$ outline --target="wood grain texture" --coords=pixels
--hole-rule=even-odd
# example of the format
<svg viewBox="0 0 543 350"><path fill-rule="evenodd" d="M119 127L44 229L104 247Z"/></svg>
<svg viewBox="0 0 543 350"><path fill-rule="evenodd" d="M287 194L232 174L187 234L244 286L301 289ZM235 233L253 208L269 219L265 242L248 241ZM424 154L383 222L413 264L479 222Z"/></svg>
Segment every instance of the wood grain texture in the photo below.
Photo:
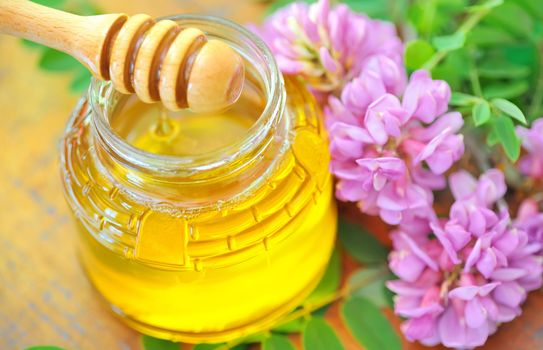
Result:
<svg viewBox="0 0 543 350"><path fill-rule="evenodd" d="M37 69L37 52L21 45L16 39L0 36L0 111L2 124L0 130L0 240L0 350L19 350L34 344L53 344L70 349L95 350L141 350L139 335L119 322L100 301L84 277L77 261L74 246L75 233L61 190L57 161L57 145L65 123L78 98L67 91L69 75L50 74ZM166 0L154 1L152 5L146 0L101 0L96 3L107 12L148 13L154 16L178 13L182 11L203 12L230 17L240 22L259 21L261 6L252 0L238 1L220 0L208 1ZM543 350L543 297L542 293L533 293L524 306L524 315L513 322L501 327L499 333L491 338L483 350ZM349 350L362 350L341 325L337 305L330 309L327 317L337 328ZM345 272L352 271L357 265L348 259L344 264ZM405 343L405 350L425 349L419 345ZM387 315L397 325L400 321L387 311ZM377 222L370 222L371 227L378 227ZM347 207L342 210L348 213L351 209Z"/></svg>

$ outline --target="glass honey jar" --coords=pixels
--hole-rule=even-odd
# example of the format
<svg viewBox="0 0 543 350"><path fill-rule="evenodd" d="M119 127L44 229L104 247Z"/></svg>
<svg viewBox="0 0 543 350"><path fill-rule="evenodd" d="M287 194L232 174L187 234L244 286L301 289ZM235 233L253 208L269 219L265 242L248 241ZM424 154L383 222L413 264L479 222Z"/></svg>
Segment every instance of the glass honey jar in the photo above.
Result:
<svg viewBox="0 0 543 350"><path fill-rule="evenodd" d="M167 112L157 104L144 104L134 97L117 93L109 82L93 81L86 96L81 99L68 124L62 141L60 166L66 199L74 215L79 237L78 249L81 262L90 281L111 307L128 325L146 334L183 342L222 342L266 329L302 302L320 280L331 254L336 236L336 210L333 199L326 138L318 108L312 96L296 78L282 77L269 50L259 38L232 22L212 17L183 15L169 18L183 26L201 28L209 37L224 40L239 52L246 64L245 86L239 101L229 110L212 114L196 114L189 111Z"/></svg>

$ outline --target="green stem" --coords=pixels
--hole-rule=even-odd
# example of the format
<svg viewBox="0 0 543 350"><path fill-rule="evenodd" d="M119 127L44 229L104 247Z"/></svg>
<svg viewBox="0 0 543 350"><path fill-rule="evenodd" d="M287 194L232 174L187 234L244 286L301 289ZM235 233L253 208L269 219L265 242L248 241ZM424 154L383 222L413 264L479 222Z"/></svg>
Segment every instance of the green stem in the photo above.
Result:
<svg viewBox="0 0 543 350"><path fill-rule="evenodd" d="M466 36L491 10L488 8L484 8L484 7L470 14L466 19L460 26L454 34ZM446 57L449 52L454 51L454 49L444 49L438 51L424 64L422 68L430 71Z"/></svg>
<svg viewBox="0 0 543 350"><path fill-rule="evenodd" d="M473 93L477 96L482 98L483 94L479 78L477 67L474 61L473 55L474 53L472 48L469 55L470 63L469 76L470 82L472 86Z"/></svg>
<svg viewBox="0 0 543 350"><path fill-rule="evenodd" d="M538 78L532 101L528 113L530 120L534 120L541 116L535 115L541 111L540 107L541 107L543 103L543 41L537 45L537 49L539 61L538 70Z"/></svg>
<svg viewBox="0 0 543 350"><path fill-rule="evenodd" d="M287 315L278 321L273 327L276 328L301 318L306 318L316 311L339 300L345 299L351 296L356 291L386 276L389 272L388 267L384 266L372 275L354 284L347 284L326 297L324 297L317 303L306 306ZM240 344L242 344L245 338L240 338L218 347L216 350L228 350ZM265 336L271 332L272 328L271 328L253 335L261 335Z"/></svg>

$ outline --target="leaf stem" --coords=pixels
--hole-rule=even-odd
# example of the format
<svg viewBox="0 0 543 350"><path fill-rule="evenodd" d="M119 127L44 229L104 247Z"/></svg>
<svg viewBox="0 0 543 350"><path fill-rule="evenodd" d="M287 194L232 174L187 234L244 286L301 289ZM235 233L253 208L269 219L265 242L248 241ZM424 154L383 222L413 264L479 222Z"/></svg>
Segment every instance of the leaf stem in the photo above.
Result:
<svg viewBox="0 0 543 350"><path fill-rule="evenodd" d="M474 49L472 48L469 53L469 63L470 67L469 72L469 77L473 92L475 95L481 98L483 97L483 94L479 78L479 75L477 67L473 56L474 54Z"/></svg>
<svg viewBox="0 0 543 350"><path fill-rule="evenodd" d="M324 297L319 302L306 306L287 315L278 321L273 327L274 328L278 327L296 320L310 316L313 312L318 310L339 300L345 299L352 295L356 291L378 280L387 275L390 272L384 264L376 273L356 283L351 284L347 284L326 297ZM244 342L245 337L243 338L239 338L218 347L216 350L228 350ZM272 328L265 330L250 336L262 335L265 336L271 332Z"/></svg>

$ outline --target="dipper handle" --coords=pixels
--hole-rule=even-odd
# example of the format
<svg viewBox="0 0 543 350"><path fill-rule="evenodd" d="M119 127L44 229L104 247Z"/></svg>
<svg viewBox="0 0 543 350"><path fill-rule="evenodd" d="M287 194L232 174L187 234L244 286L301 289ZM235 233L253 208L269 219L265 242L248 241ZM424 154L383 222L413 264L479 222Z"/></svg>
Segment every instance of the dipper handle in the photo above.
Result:
<svg viewBox="0 0 543 350"><path fill-rule="evenodd" d="M244 64L239 54L227 44L218 40L209 40L201 30L194 28L182 28L175 22L168 20L155 21L148 15L140 14L129 17L125 14L109 14L94 16L79 16L53 9L25 0L0 0L0 32L28 39L64 52L74 57L82 63L99 79L112 81L115 88L122 93L136 93L142 101L151 103L161 101L170 110L189 108L197 112L210 112L223 109L234 103L241 93L244 79Z"/></svg>

